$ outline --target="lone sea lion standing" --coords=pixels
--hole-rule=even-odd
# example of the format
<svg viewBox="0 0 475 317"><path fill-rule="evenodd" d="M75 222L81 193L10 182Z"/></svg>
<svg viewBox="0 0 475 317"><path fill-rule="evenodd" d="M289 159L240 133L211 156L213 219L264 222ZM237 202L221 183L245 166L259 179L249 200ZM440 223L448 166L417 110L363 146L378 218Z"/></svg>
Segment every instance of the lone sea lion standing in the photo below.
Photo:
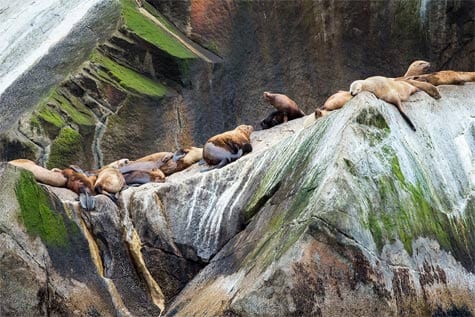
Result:
<svg viewBox="0 0 475 317"><path fill-rule="evenodd" d="M272 113L265 119L261 123L261 127L264 129L270 128L278 124L285 123L290 120L296 119L305 116L305 114L292 99L285 95L276 93L264 92L263 95L264 99L278 110Z"/></svg>
<svg viewBox="0 0 475 317"><path fill-rule="evenodd" d="M215 168L220 168L231 162L236 160L243 155L252 151L252 148L250 140L250 136L253 131L253 127L249 125L240 125L233 130L222 133L212 137L205 144L203 150L203 158L206 163L212 167L202 170L201 172L209 171Z"/></svg>
<svg viewBox="0 0 475 317"><path fill-rule="evenodd" d="M416 131L416 128L407 115L403 111L401 102L406 100L419 89L404 81L400 81L385 77L379 76L373 76L375 77L370 77L364 80L358 80L353 82L350 87L350 92L352 96L354 96L363 91L367 91L373 93L376 97L394 105L395 105L402 116L412 130Z"/></svg>

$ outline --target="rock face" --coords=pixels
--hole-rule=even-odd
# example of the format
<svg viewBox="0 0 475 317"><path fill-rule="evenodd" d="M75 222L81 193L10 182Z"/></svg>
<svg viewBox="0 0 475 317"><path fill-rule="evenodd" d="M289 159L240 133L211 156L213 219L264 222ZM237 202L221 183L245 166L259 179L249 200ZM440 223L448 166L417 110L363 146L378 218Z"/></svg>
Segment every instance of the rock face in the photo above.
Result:
<svg viewBox="0 0 475 317"><path fill-rule="evenodd" d="M475 70L474 39L474 2L453 0L443 1L423 0L394 1L388 4L376 1L359 1L357 6L350 1L182 1L148 0L139 8L134 0L121 0L119 9L114 1L102 1L105 17L91 15L97 29L104 30L101 43L89 57L90 45L72 66L73 70L51 64L59 54L52 54L46 66L72 73L53 89L46 81L44 71L38 80L33 71L22 77L48 87L35 88L28 80L16 87L28 87L32 92L8 94L9 101L0 101L0 109L8 104L9 111L13 111L0 129L0 157L3 161L25 156L44 165L60 167L77 163L84 168L93 168L125 156L131 159L157 151L172 151L179 147L190 145L202 145L211 136L233 128L242 123L257 125L272 109L262 98L262 91L270 90L287 94L308 114L331 94L340 89L347 89L352 81L372 75L398 76L403 74L409 63L417 58L432 61L434 69ZM38 102L38 97L45 95L47 90L51 93ZM27 114L15 121L27 109Z"/></svg>
<svg viewBox="0 0 475 317"><path fill-rule="evenodd" d="M351 81L377 75L390 77L401 76L413 60L422 59L432 62L434 70L449 69L475 71L475 54L473 48L475 44L474 28L475 3L471 1L459 1L411 0L386 2L366 0L356 2L341 0L315 1L281 1L277 0L259 1L211 1L207 0L181 1L178 7L175 1L151 0L150 2L194 40L224 58L223 72L219 72L219 80L214 80L211 93L225 98L217 101L225 110L233 113L236 121L256 124L270 111L268 106L262 99L262 92L272 90L286 94L296 101L307 114L338 90L348 90Z"/></svg>
<svg viewBox="0 0 475 317"><path fill-rule="evenodd" d="M442 99L436 102L421 92L415 95L404 105L419 130L415 133L411 132L394 108L366 94L354 98L344 109L286 139L271 149L251 156L225 169L213 173L220 183L232 177L255 180L239 188L230 201L221 208L216 207L210 219L217 219L220 211L229 212L235 204L245 204L243 217L249 221L245 230L233 237L200 273L184 289L167 310L169 316L256 316L343 316L347 315L370 316L403 316L452 314L471 315L475 312L473 286L475 281L474 208L474 89L474 84L463 87L441 87ZM252 176L248 176L247 164L252 166ZM226 190L216 200L224 199ZM212 228L214 221L207 221Z"/></svg>
<svg viewBox="0 0 475 317"><path fill-rule="evenodd" d="M371 316L470 315L475 313L475 257L475 120L475 84L460 86L440 86L442 99L435 100L421 92L415 94L403 105L418 130L410 130L395 108L366 93L359 94L342 109L306 128L304 118L252 134L253 152L219 170L200 174L198 165L173 175L164 184L150 184L122 191L117 206L104 196L97 196L97 209L89 213L81 212L73 194L66 190L35 185L28 174L9 167L2 171L1 210L5 210L0 218L2 263L2 315L74 314L85 315L155 316L164 309L166 316L341 316L348 315ZM79 303L75 291L83 294Z"/></svg>

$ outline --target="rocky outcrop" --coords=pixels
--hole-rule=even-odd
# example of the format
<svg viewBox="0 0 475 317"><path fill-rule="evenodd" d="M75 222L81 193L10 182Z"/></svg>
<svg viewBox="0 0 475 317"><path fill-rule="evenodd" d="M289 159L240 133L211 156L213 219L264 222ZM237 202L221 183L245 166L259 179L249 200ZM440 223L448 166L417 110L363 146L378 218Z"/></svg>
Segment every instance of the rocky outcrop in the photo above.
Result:
<svg viewBox="0 0 475 317"><path fill-rule="evenodd" d="M418 129L415 133L409 129L395 108L366 93L357 96L342 109L306 128L303 118L252 135L254 152L219 170L200 174L198 165L171 176L162 184L150 184L122 191L117 206L104 196L97 196L96 210L89 213L80 211L75 196L66 190L35 185L28 174L9 167L2 172L1 209L6 211L0 219L2 244L2 266L8 268L2 278L2 291L7 295L1 309L12 314L34 315L43 310L88 315L88 309L106 316L113 314L123 315L154 316L164 309L168 316L268 316L353 315L370 316L467 315L474 314L475 244L474 83L463 86L440 86L442 99L435 100L419 91L403 105ZM71 294L78 289L85 294L79 304ZM17 283L18 267L25 271Z"/></svg>
<svg viewBox="0 0 475 317"><path fill-rule="evenodd" d="M156 11L148 5L140 8L132 0L122 0L120 4L119 13L109 20L110 31L107 40L98 45L82 65L58 86L51 91L48 97L26 114L2 136L2 160L10 160L22 155L49 167L61 167L77 164L87 169L95 168L123 156L125 152L132 159L163 149L171 150L194 143L194 135L199 134L184 100L182 90L192 88L191 72L208 72L208 66L221 61L218 57L194 44L183 36Z"/></svg>
<svg viewBox="0 0 475 317"><path fill-rule="evenodd" d="M262 100L262 91L271 90L290 95L308 114L336 90L347 89L353 80L375 75L399 76L413 59L428 59L436 69L474 70L473 35L473 16L475 5L470 1L398 1L387 4L361 0L357 5L347 1L176 1L154 0L144 1L140 9L133 0L120 0L120 8L114 7L101 19L91 15L97 26L92 29L103 29L102 41L90 56L90 45L77 60L86 62L77 68L77 63L71 63L69 68L46 66L72 73L52 91L43 74L38 80L33 73L24 74L25 78L48 87L36 88L28 81L16 87L28 87L29 93L10 94L8 108L16 114L6 121L11 128L0 135L0 157L3 161L24 156L48 166L80 165L84 168L93 168L125 156L131 159L157 151L171 151L180 146L203 144L211 136L243 123L255 125L273 109ZM22 117L20 121L12 120L28 109L34 113ZM37 104L38 97L47 91L51 93ZM58 54L52 54L49 60L57 60ZM103 1L102 5L107 6L111 1Z"/></svg>
<svg viewBox="0 0 475 317"><path fill-rule="evenodd" d="M462 87L441 87L442 99L436 102L420 92L404 105L419 130L413 134L394 108L367 94L355 98L343 109L286 139L268 151L253 155L229 168L214 172L221 183L231 177L256 180L241 187L222 208L217 207L209 219L217 219L221 209L225 216L235 204L244 203L243 216L250 222L245 229L230 240L202 271L193 279L168 308L168 316L252 316L256 315L275 316L339 316L350 315L369 316L461 314L470 315L475 311L472 286L475 281L474 241L474 123L473 84ZM252 165L252 177L247 174L246 163ZM216 200L223 199L225 191Z"/></svg>

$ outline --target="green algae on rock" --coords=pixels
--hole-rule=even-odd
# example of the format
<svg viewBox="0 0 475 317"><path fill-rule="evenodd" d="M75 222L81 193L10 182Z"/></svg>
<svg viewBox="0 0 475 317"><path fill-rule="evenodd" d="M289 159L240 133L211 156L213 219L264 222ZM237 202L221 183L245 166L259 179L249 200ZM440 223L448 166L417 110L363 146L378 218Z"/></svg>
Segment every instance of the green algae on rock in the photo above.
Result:
<svg viewBox="0 0 475 317"><path fill-rule="evenodd" d="M48 168L64 168L77 161L77 157L82 153L82 142L83 138L80 133L73 129L69 127L64 127L60 132L57 138L53 140L49 157L47 164L46 164Z"/></svg>
<svg viewBox="0 0 475 317"><path fill-rule="evenodd" d="M49 198L45 191L37 184L32 174L27 171L21 171L20 176L16 184L15 189L16 196L20 207L20 214L23 223L30 234L40 237L45 244L54 247L63 247L67 245L68 241L68 234L65 224L61 215L53 211Z"/></svg>
<svg viewBox="0 0 475 317"><path fill-rule="evenodd" d="M165 95L167 91L166 87L160 83L140 74L133 70L121 65L109 58L96 51L91 55L90 60L92 63L98 65L98 74L103 78L119 85L123 87L124 89L141 94L158 97L161 97Z"/></svg>
<svg viewBox="0 0 475 317"><path fill-rule="evenodd" d="M162 49L171 55L183 59L196 58L198 57L182 44L175 39L169 34L150 20L142 15L137 8L134 1L130 0L121 0L122 11L122 15L124 19L125 25L138 35L140 37L161 49Z"/></svg>

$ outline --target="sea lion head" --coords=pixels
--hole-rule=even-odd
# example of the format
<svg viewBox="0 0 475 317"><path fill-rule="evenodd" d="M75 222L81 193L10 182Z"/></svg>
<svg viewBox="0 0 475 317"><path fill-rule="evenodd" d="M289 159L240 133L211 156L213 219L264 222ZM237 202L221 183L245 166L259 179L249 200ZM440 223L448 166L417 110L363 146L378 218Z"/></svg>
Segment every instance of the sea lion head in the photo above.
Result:
<svg viewBox="0 0 475 317"><path fill-rule="evenodd" d="M264 91L263 96L266 101L271 101L272 99L271 93L269 92L265 92Z"/></svg>
<svg viewBox="0 0 475 317"><path fill-rule="evenodd" d="M363 85L363 80L355 80L350 86L350 92L352 96L355 96L362 91Z"/></svg>
<svg viewBox="0 0 475 317"><path fill-rule="evenodd" d="M120 159L111 163L107 165L107 167L120 168L129 164L130 163L129 159L123 158L125 159Z"/></svg>
<svg viewBox="0 0 475 317"><path fill-rule="evenodd" d="M315 111L315 118L319 118L323 116L323 114L321 110L317 108Z"/></svg>
<svg viewBox="0 0 475 317"><path fill-rule="evenodd" d="M235 129L243 133L248 136L250 136L250 135L254 130L253 126L249 125L240 125Z"/></svg>
<svg viewBox="0 0 475 317"><path fill-rule="evenodd" d="M422 60L417 60L412 63L411 64L409 68L411 69L416 68L420 75L428 72L431 66L430 62L429 62Z"/></svg>

